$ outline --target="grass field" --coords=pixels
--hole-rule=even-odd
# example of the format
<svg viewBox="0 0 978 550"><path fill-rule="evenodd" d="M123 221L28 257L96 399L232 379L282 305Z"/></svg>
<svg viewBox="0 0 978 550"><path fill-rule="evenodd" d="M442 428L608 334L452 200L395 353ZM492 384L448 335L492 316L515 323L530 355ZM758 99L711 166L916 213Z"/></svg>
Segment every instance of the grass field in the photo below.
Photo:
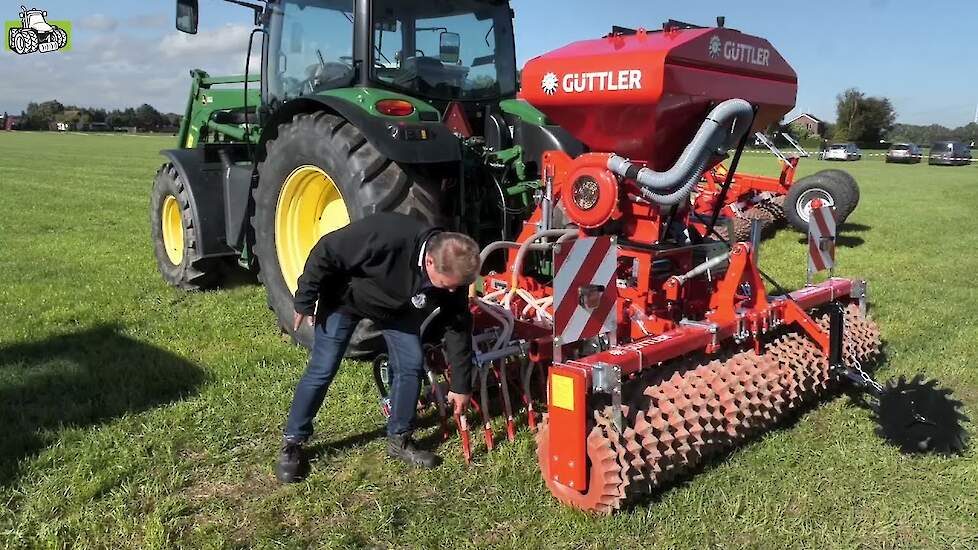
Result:
<svg viewBox="0 0 978 550"><path fill-rule="evenodd" d="M532 437L524 427L516 444L503 443L488 457L478 445L476 463L465 467L455 440L439 448L447 462L434 472L420 471L385 460L380 418L366 364L345 364L317 424L315 470L306 484L277 486L272 474L282 423L307 354L281 339L260 287L247 284L215 292L186 294L165 286L156 272L149 239L148 194L161 149L171 146L172 138L0 133L0 548L234 548L380 547L769 548L978 548L978 452L950 458L904 456L875 438L870 413L839 396L787 426L736 451L691 479L624 513L597 519L556 505L539 478ZM840 242L840 274L869 278L874 316L881 326L888 356L881 377L924 373L953 388L970 416L978 419L978 167L886 166L879 157L843 165L859 179L863 197ZM786 285L800 286L804 281L805 250L796 234L785 230L762 246L762 265ZM741 169L764 174L777 169L771 158L751 154ZM826 162L804 160L802 174L825 168Z"/></svg>

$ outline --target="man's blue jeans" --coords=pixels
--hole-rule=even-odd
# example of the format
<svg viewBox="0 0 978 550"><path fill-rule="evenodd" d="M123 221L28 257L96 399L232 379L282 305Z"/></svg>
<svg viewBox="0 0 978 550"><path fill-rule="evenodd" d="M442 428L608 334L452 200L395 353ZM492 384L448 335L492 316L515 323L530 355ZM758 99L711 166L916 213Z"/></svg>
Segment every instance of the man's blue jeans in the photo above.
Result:
<svg viewBox="0 0 978 550"><path fill-rule="evenodd" d="M338 370L347 346L360 318L340 311L333 311L325 320L319 319L314 328L315 338L307 369L298 383L290 410L284 434L287 438L305 441L313 434L313 419L322 406L327 391ZM391 412L387 427L387 434L394 435L411 431L416 414L422 379L425 375L423 363L423 352L418 334L385 327L381 332L387 344L391 377L390 400Z"/></svg>

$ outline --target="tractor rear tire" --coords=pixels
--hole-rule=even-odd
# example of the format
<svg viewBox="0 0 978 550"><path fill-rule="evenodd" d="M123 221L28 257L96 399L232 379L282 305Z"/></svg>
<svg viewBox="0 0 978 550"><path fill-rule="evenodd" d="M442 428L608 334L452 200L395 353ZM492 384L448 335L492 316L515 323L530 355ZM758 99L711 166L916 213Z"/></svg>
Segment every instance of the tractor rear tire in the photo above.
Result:
<svg viewBox="0 0 978 550"><path fill-rule="evenodd" d="M311 169L322 172L332 182L345 207L348 220L338 220L334 225L345 225L375 212L390 211L405 213L435 225L445 225L440 198L442 190L441 182L432 177L427 177L414 167L401 165L385 157L369 142L358 128L345 119L326 112L298 114L291 121L280 125L276 136L268 141L266 158L258 164L259 184L253 192L255 208L252 224L255 234L255 253L259 266L259 278L266 288L268 305L275 312L281 329L300 345L310 349L313 342L313 328L305 325L293 332L294 294L283 273L276 237L279 203L287 183L297 171ZM381 333L371 321L365 319L358 326L347 348L347 357L364 358L371 357L386 348Z"/></svg>
<svg viewBox="0 0 978 550"><path fill-rule="evenodd" d="M840 179L829 177L825 175L812 175L796 181L789 190L785 204L785 214L790 225L800 232L808 233L810 202L816 198L821 199L834 208L837 225L841 225L855 208L858 201L858 191L856 187Z"/></svg>
<svg viewBox="0 0 978 550"><path fill-rule="evenodd" d="M846 206L850 209L847 211L839 211L837 205L837 212L839 212L839 220L845 220L854 211L860 199L860 192L858 184L853 176L849 173L843 170L837 169L828 169L817 172L815 176L823 176L834 179L842 186L849 187L855 200Z"/></svg>
<svg viewBox="0 0 978 550"><path fill-rule="evenodd" d="M28 54L37 51L39 43L39 38L37 33L32 29L21 29L13 39L13 45L12 49L18 54Z"/></svg>
<svg viewBox="0 0 978 550"><path fill-rule="evenodd" d="M158 170L151 194L150 215L151 231L158 268L164 280L171 285L184 290L202 290L214 287L221 281L223 263L222 259L200 259L198 251L196 229L193 225L193 212L184 181L172 164L166 163Z"/></svg>

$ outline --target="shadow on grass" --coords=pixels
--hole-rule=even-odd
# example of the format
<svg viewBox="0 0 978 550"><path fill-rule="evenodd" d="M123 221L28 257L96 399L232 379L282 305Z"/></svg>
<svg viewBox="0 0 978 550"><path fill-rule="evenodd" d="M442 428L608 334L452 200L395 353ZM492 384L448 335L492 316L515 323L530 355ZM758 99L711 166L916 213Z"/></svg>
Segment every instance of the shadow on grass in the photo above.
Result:
<svg viewBox="0 0 978 550"><path fill-rule="evenodd" d="M53 336L41 341L8 346L0 349L0 486L7 485L17 477L20 460L33 455L54 441L56 436L44 432L65 427L84 427L179 400L193 393L207 378L205 372L198 366L176 355L121 334L118 326L100 325L92 328Z"/></svg>
<svg viewBox="0 0 978 550"><path fill-rule="evenodd" d="M248 270L234 263L229 262L224 268L222 280L220 288L228 290L245 287L262 285L257 276L256 272Z"/></svg>
<svg viewBox="0 0 978 550"><path fill-rule="evenodd" d="M321 441L309 447L309 457L314 460L336 452L363 446L379 439L386 439L386 426L381 426L374 429L357 434L350 435L336 441ZM443 440L441 428L433 430L428 435L416 440L419 447L429 450L433 450L440 446ZM439 418L437 414L429 410L426 414L419 414L415 422L416 432L426 431L439 424Z"/></svg>
<svg viewBox="0 0 978 550"><path fill-rule="evenodd" d="M839 229L841 233L853 233L869 231L873 227L862 224L845 222Z"/></svg>
<svg viewBox="0 0 978 550"><path fill-rule="evenodd" d="M839 234L836 238L836 243L838 247L849 248L855 248L864 245L865 241L862 237L843 234ZM808 240L807 236L798 239L798 244L807 244Z"/></svg>

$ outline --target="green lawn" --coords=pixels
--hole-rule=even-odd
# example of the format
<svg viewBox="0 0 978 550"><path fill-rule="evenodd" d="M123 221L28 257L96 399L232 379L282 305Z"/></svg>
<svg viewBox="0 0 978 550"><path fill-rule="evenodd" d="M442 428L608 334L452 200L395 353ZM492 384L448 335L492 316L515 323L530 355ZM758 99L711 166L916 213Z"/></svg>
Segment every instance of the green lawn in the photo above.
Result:
<svg viewBox="0 0 978 550"><path fill-rule="evenodd" d="M0 548L446 547L759 547L978 548L978 456L974 450L955 458L905 457L875 438L870 413L840 396L802 416L797 422L752 443L652 501L610 518L595 518L558 506L539 479L532 436L524 427L516 444L503 443L488 457L478 444L476 463L464 466L456 440L440 447L447 463L433 472L419 471L385 460L380 418L366 364L348 363L332 389L317 429L315 471L306 483L282 487L271 476L282 422L307 354L281 339L260 287L249 285L209 293L186 294L165 286L157 274L149 241L148 192L163 149L173 138L0 133ZM882 327L888 358L880 376L925 373L954 389L971 417L978 417L978 168L887 165L872 157L843 165L861 182L862 202L851 218L837 255L841 274L869 278L874 315ZM799 286L804 281L805 251L797 234L785 230L762 246L762 265L786 285ZM742 170L773 174L777 166L770 156L747 155ZM823 161L802 160L802 174L828 167Z"/></svg>

